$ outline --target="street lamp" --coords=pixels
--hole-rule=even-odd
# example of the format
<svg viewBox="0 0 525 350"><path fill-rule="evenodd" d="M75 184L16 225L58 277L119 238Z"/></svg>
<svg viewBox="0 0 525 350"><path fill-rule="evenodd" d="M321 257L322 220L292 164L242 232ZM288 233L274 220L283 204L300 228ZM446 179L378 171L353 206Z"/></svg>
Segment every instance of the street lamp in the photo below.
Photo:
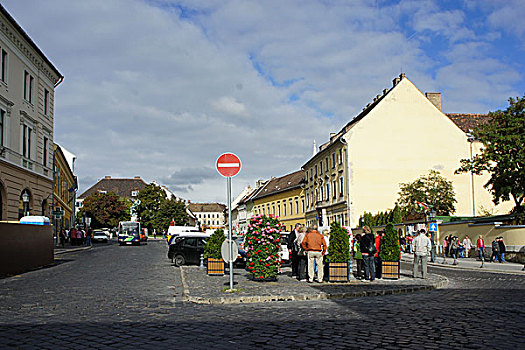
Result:
<svg viewBox="0 0 525 350"><path fill-rule="evenodd" d="M476 139L474 135L470 131L469 129L469 133L466 134L467 138L468 143L469 141L470 147L470 159L472 163L473 155L473 142L477 140ZM473 216L476 216L475 207L475 196L474 177L474 173L472 169L471 170L471 174L472 194Z"/></svg>
<svg viewBox="0 0 525 350"><path fill-rule="evenodd" d="M27 216L28 212L29 202L30 197L28 193L26 192L25 191L22 195L22 198L24 210L24 216Z"/></svg>

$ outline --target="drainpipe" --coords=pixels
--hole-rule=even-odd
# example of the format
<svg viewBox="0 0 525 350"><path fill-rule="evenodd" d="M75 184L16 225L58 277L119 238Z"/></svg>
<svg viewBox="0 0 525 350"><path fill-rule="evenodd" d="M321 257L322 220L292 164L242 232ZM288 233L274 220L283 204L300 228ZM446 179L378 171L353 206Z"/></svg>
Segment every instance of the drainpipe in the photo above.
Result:
<svg viewBox="0 0 525 350"><path fill-rule="evenodd" d="M348 144L344 138L340 136L340 140L343 145L344 145L347 152L346 165L345 167L345 161L344 156L342 160L344 169L343 173L343 177L346 172L347 180L347 190L346 188L347 196L347 210L348 222L348 226L351 230L351 207L350 186L350 179L349 158L349 153Z"/></svg>

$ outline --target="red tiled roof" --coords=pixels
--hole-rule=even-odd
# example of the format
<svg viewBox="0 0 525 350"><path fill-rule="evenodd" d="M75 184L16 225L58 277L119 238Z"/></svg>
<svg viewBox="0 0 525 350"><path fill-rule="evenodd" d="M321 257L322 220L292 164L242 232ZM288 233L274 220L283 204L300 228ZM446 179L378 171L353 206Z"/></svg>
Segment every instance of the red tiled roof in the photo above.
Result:
<svg viewBox="0 0 525 350"><path fill-rule="evenodd" d="M226 205L218 203L191 203L187 206L193 213L204 212L218 212L222 213L226 209Z"/></svg>
<svg viewBox="0 0 525 350"><path fill-rule="evenodd" d="M82 199L100 191L105 191L108 193L112 192L115 193L121 197L132 199L132 191L139 191L145 188L147 184L139 177L133 178L114 178L106 177L98 181L95 185L94 185L81 194L78 198Z"/></svg>
<svg viewBox="0 0 525 350"><path fill-rule="evenodd" d="M300 187L304 180L304 170L300 170L277 178L272 178L260 192L252 198L253 200L265 197L273 194Z"/></svg>
<svg viewBox="0 0 525 350"><path fill-rule="evenodd" d="M486 114L477 114L455 113L446 113L447 117L449 117L462 131L466 133L470 130L474 130L478 126L487 123L491 118Z"/></svg>

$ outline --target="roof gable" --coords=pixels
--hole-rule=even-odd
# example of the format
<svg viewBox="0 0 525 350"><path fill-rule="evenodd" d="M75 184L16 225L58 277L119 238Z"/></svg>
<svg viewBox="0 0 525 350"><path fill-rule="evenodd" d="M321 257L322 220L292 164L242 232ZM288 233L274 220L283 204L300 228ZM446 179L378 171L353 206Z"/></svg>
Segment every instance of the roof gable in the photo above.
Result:
<svg viewBox="0 0 525 350"><path fill-rule="evenodd" d="M117 178L105 177L99 181L91 187L82 193L78 198L82 199L96 193L103 191L107 193L111 192L115 193L121 197L130 199L134 198L132 195L132 191L139 191L145 188L147 184L139 177L131 178Z"/></svg>
<svg viewBox="0 0 525 350"><path fill-rule="evenodd" d="M301 186L304 180L304 170L298 170L298 171L276 178L270 179L268 183L251 199L255 200L278 193L297 188Z"/></svg>

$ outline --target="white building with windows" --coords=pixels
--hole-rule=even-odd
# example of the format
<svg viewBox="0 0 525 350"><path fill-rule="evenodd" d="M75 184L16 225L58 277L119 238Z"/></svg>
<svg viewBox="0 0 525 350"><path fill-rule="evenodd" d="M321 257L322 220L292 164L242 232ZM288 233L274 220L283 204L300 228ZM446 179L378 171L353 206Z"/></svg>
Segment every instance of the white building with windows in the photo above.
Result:
<svg viewBox="0 0 525 350"><path fill-rule="evenodd" d="M63 76L1 4L0 6L0 220L17 220L26 214L50 216L53 197L53 157L54 115L54 89L63 81Z"/></svg>
<svg viewBox="0 0 525 350"><path fill-rule="evenodd" d="M196 217L201 229L225 229L225 215L226 205L218 203L189 203L188 206L189 209Z"/></svg>

